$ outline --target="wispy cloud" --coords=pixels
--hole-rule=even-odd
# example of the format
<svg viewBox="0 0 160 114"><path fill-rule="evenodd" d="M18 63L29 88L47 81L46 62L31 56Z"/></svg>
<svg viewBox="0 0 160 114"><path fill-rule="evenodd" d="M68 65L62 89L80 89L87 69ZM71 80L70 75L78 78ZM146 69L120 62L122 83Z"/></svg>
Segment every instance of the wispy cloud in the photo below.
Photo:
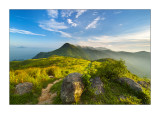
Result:
<svg viewBox="0 0 160 114"><path fill-rule="evenodd" d="M61 34L63 38L64 37L68 37L71 38L72 36L68 33L61 31L63 29L67 29L68 27L62 22L57 22L53 19L51 19L47 21L43 21L39 23L39 27L40 27L45 30L57 32Z"/></svg>
<svg viewBox="0 0 160 114"><path fill-rule="evenodd" d="M61 13L61 17L70 17L73 13L77 13L75 17L76 18L77 18L83 14L83 13L87 11L88 10L62 10Z"/></svg>
<svg viewBox="0 0 160 114"><path fill-rule="evenodd" d="M12 28L10 28L10 32L14 33L25 34L29 35L33 35L46 36L46 35L41 34L37 34L29 31L23 30Z"/></svg>
<svg viewBox="0 0 160 114"><path fill-rule="evenodd" d="M87 25L85 29L96 28L96 25L97 23L100 19L100 17L98 17L94 19L91 23Z"/></svg>
<svg viewBox="0 0 160 114"><path fill-rule="evenodd" d="M49 16L53 18L57 18L58 16L58 10L47 10L48 16Z"/></svg>
<svg viewBox="0 0 160 114"><path fill-rule="evenodd" d="M55 31L61 33L62 37L66 37L71 38L72 36L68 33L61 31Z"/></svg>
<svg viewBox="0 0 160 114"><path fill-rule="evenodd" d="M68 24L72 24L70 25L76 27L78 25L71 20L72 19L67 19Z"/></svg>
<svg viewBox="0 0 160 114"><path fill-rule="evenodd" d="M115 36L97 36L90 38L86 41L81 41L77 43L80 45L96 47L104 47L112 49L118 51L131 51L144 50L149 51L150 47L150 32L149 30L145 30L143 31L132 33L131 33Z"/></svg>
<svg viewBox="0 0 160 114"><path fill-rule="evenodd" d="M75 10L62 10L61 13L61 17L70 17L72 14L73 12L74 14Z"/></svg>
<svg viewBox="0 0 160 114"><path fill-rule="evenodd" d="M63 23L65 22L58 22L53 19L52 19L45 21L41 21L39 24L39 26L43 29L50 31L54 31L60 29L67 29L68 27Z"/></svg>
<svg viewBox="0 0 160 114"><path fill-rule="evenodd" d="M88 10L77 10L77 13L76 18L77 18L85 12Z"/></svg>

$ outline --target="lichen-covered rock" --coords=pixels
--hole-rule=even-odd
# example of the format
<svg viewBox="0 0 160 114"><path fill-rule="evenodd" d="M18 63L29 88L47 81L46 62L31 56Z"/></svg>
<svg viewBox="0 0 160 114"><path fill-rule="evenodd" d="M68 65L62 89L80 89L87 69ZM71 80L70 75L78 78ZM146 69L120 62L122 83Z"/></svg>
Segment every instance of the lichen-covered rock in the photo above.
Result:
<svg viewBox="0 0 160 114"><path fill-rule="evenodd" d="M126 84L133 90L137 92L142 92L142 89L140 85L133 80L129 78L123 77L116 80L122 84Z"/></svg>
<svg viewBox="0 0 160 114"><path fill-rule="evenodd" d="M126 99L126 96L122 95L119 96L119 101L122 101Z"/></svg>
<svg viewBox="0 0 160 114"><path fill-rule="evenodd" d="M16 86L15 90L16 94L22 95L26 93L31 92L33 85L32 83L28 82L23 82L25 83L20 83L17 85Z"/></svg>
<svg viewBox="0 0 160 114"><path fill-rule="evenodd" d="M150 83L145 81L139 81L136 83L139 83L142 87L146 88L150 88Z"/></svg>
<svg viewBox="0 0 160 114"><path fill-rule="evenodd" d="M82 82L82 74L76 73L72 73L70 74L64 78L61 89L61 96L60 96L63 103L68 103L66 104L78 102L80 99L80 97L83 91L84 87L83 83Z"/></svg>
<svg viewBox="0 0 160 114"><path fill-rule="evenodd" d="M92 89L96 90L94 91L95 95L98 95L104 93L103 83L100 78L101 77L97 77L90 79Z"/></svg>

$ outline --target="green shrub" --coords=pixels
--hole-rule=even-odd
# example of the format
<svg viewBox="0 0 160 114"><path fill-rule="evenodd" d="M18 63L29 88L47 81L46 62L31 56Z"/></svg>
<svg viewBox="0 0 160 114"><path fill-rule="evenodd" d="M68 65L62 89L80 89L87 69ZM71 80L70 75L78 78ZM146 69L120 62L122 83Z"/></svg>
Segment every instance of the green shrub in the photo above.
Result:
<svg viewBox="0 0 160 114"><path fill-rule="evenodd" d="M119 77L124 75L127 71L127 69L125 65L125 62L121 60L117 61L108 61L102 62L102 63L98 69L97 70L97 74L102 77L105 77L109 79L113 79L114 78L115 79Z"/></svg>

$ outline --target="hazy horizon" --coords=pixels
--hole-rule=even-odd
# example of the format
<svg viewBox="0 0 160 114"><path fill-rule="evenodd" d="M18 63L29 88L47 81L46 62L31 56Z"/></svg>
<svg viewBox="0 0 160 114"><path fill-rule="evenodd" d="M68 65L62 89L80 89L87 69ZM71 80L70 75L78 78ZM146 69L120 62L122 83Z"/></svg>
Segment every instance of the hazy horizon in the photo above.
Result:
<svg viewBox="0 0 160 114"><path fill-rule="evenodd" d="M19 47L15 46L10 46L10 59L9 57L10 61L17 60L22 60L31 59L36 55L41 52L47 52L55 50L61 47L63 44L59 47L55 48L51 48L43 47L44 48L40 47L31 47L17 46ZM108 49L110 48L102 47L93 47L96 48L104 48ZM81 46L84 47L92 47L90 46ZM73 44L73 45L80 46L80 45ZM137 52L141 52L139 51L134 51ZM114 51L116 50L111 50ZM129 51L124 51L127 52ZM67 41L66 43L68 43ZM146 52L148 52L147 50Z"/></svg>

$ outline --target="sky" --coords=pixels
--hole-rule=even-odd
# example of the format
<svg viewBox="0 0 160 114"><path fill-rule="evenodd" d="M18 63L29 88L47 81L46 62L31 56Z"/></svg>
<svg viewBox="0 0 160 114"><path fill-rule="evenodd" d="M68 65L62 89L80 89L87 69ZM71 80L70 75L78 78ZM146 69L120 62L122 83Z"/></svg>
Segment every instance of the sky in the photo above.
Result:
<svg viewBox="0 0 160 114"><path fill-rule="evenodd" d="M41 49L44 48L53 49L57 49L65 43L69 43L77 45L85 46L98 47L104 47L116 51L124 51L133 52L142 51L146 51L150 52L150 23L151 11L146 9L144 10L106 10L93 10L95 9L89 10L84 9L80 10L75 9L67 10L63 10L52 9L48 10L10 10L10 47L15 47L23 49L28 48L37 48Z"/></svg>

